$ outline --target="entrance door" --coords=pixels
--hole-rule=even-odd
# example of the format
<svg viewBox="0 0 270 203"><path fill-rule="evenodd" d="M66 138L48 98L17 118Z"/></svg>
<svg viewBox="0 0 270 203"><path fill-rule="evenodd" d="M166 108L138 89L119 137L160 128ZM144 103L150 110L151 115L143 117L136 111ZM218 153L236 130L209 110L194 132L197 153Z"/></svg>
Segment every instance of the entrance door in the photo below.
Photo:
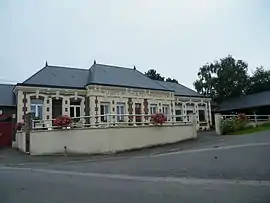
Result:
<svg viewBox="0 0 270 203"><path fill-rule="evenodd" d="M12 117L10 116L6 116L2 115L1 117L0 115L0 147L11 147L12 143Z"/></svg>
<svg viewBox="0 0 270 203"><path fill-rule="evenodd" d="M142 119L142 117L141 116L137 116L137 115L141 115L141 103L135 103L135 111L136 117L135 118L137 125L141 125Z"/></svg>
<svg viewBox="0 0 270 203"><path fill-rule="evenodd" d="M58 99L57 101L57 99L53 99L52 102L52 117L53 119L59 117L57 116L61 116L62 114L62 99Z"/></svg>

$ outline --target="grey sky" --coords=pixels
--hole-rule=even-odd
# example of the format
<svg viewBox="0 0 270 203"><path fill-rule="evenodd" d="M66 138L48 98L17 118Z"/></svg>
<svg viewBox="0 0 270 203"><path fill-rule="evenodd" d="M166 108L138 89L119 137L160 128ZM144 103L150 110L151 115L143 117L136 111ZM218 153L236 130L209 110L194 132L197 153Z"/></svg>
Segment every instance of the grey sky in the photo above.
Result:
<svg viewBox="0 0 270 203"><path fill-rule="evenodd" d="M270 2L265 0L155 0L12 0L0 0L0 81L21 82L43 67L47 59L48 64L74 67L89 68L95 60L100 63L131 67L135 65L142 73L150 69L155 69L164 76L176 78L183 84L193 88L192 84L197 77L196 75L199 67L206 63L231 54L238 59L242 59L248 62L250 70L254 70L256 66L262 65L266 67L270 67L269 47L270 43Z"/></svg>

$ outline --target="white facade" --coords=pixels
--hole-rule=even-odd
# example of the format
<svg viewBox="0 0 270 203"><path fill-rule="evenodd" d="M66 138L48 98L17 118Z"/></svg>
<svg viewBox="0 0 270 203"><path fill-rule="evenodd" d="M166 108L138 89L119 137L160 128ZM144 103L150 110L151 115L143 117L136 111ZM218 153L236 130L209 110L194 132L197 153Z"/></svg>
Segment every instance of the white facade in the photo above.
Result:
<svg viewBox="0 0 270 203"><path fill-rule="evenodd" d="M201 128L208 129L212 123L211 116L210 98L188 97L175 96L173 92L120 87L96 85L88 85L85 90L79 89L48 88L40 87L18 86L15 89L17 97L17 117L18 121L23 120L23 115L36 109L34 113L38 116L39 119L45 120L45 123L50 124L57 113L59 114L79 117L92 116L87 122L85 118L81 118L81 122L100 123L112 118L111 122L123 121L127 122L128 118L120 115L123 114L135 114L150 115L156 111L165 113L169 121L176 121L181 120L186 123L190 119L188 115L192 113L196 115L197 125L197 129ZM117 114L117 116L108 118L107 119L106 114ZM141 123L146 122L147 117L141 116ZM104 115L104 117L95 117L95 115ZM131 122L135 124L135 118Z"/></svg>

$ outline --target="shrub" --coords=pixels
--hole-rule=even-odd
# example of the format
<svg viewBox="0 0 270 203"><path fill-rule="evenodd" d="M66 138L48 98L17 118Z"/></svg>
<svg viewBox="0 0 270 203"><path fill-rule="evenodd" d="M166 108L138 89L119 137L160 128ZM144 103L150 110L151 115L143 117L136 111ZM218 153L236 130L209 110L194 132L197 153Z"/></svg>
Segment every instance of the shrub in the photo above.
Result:
<svg viewBox="0 0 270 203"><path fill-rule="evenodd" d="M72 121L72 119L68 116L65 115L57 117L54 121L54 125L56 126L63 127L67 127L71 125Z"/></svg>
<svg viewBox="0 0 270 203"><path fill-rule="evenodd" d="M244 114L240 114L236 117L227 118L227 119L221 121L221 132L222 134L226 134L242 130L246 129L248 127L247 124L248 123L247 120L246 116Z"/></svg>
<svg viewBox="0 0 270 203"><path fill-rule="evenodd" d="M156 125L161 125L167 120L166 116L162 113L154 113L156 114L152 114L151 117L151 122Z"/></svg>

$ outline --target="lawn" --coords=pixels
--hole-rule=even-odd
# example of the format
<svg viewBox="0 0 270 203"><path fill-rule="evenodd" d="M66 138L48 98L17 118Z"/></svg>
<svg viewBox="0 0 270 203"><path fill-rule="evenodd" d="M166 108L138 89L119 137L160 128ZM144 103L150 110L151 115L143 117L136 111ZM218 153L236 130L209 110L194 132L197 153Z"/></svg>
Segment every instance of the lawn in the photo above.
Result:
<svg viewBox="0 0 270 203"><path fill-rule="evenodd" d="M270 130L270 123L266 123L254 128L249 128L242 130L234 132L228 133L230 135L237 135L248 134L262 131L269 130Z"/></svg>

